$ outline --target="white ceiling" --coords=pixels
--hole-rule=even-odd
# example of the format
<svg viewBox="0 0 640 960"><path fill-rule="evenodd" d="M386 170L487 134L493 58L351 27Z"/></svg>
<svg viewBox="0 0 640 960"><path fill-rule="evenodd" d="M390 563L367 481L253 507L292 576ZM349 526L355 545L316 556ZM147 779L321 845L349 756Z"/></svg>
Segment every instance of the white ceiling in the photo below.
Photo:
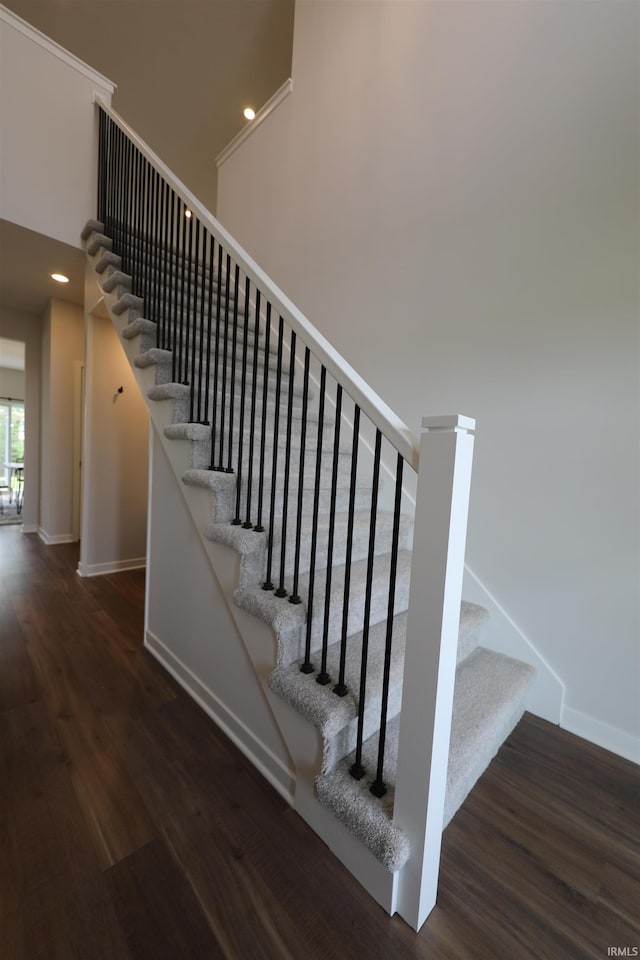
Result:
<svg viewBox="0 0 640 960"><path fill-rule="evenodd" d="M50 297L79 304L83 304L84 276L84 256L83 251L0 219L0 306L5 309L17 310L42 316ZM61 284L51 279L51 272L59 272L69 277L69 284Z"/></svg>

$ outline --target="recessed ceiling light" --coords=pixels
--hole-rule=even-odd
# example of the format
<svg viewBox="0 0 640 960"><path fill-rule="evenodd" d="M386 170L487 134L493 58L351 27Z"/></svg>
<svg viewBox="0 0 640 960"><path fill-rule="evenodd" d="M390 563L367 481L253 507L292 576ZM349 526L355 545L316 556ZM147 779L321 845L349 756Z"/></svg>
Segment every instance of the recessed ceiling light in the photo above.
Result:
<svg viewBox="0 0 640 960"><path fill-rule="evenodd" d="M192 217L192 212L188 209L186 209L185 212L185 216L188 220L189 219Z"/></svg>
<svg viewBox="0 0 640 960"><path fill-rule="evenodd" d="M60 283L69 283L69 278L62 274L56 273L52 273L51 278Z"/></svg>
<svg viewBox="0 0 640 960"><path fill-rule="evenodd" d="M255 117L255 113L254 109L250 107L246 107L243 112L244 116L247 120L253 120Z"/></svg>

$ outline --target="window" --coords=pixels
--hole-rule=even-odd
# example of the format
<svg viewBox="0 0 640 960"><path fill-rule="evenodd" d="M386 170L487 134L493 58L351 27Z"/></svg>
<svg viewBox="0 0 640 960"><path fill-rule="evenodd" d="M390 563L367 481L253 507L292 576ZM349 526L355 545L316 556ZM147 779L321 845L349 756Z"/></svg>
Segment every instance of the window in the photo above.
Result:
<svg viewBox="0 0 640 960"><path fill-rule="evenodd" d="M8 472L3 463L8 462L19 462L24 460L25 417L23 401L5 400L0 400L0 486L8 483Z"/></svg>

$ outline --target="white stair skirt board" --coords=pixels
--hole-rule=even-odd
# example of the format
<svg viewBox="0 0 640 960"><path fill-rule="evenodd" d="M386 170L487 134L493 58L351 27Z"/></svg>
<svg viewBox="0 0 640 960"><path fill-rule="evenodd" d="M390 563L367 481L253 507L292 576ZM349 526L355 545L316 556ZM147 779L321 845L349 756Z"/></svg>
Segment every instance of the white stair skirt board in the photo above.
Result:
<svg viewBox="0 0 640 960"><path fill-rule="evenodd" d="M396 907L397 879L410 852L407 838L392 821L398 721L402 697L404 635L411 565L412 515L401 520L395 599L384 778L387 792L380 800L368 790L375 773L387 612L392 515L380 508L379 532L372 567L369 625L369 663L364 718L366 776L356 781L348 772L356 742L358 684L366 590L371 481L357 487L347 635L346 697L334 695L341 630L350 464L350 430L347 424L337 468L335 546L331 569L328 669L333 682L325 687L300 670L305 644L311 546L311 517L306 514L300 541L299 605L261 589L266 567L267 534L232 525L236 501L236 476L208 469L212 445L208 428L188 423L188 387L171 382L172 354L154 347L155 325L144 318L144 303L127 291L127 277L109 278L120 266L98 224L93 224L85 239L90 262L101 269L95 275L149 407L151 417L174 470L206 550L260 681L268 687L267 693L295 767L295 807L369 891L392 914ZM448 822L522 714L535 671L531 666L478 645L489 616L481 604L462 602L444 823ZM220 703L180 661L149 636L146 644L285 796L294 786L281 769L261 756L254 731L239 730ZM326 556L332 483L333 411L327 404L327 429L321 435L319 557ZM312 660L317 670L323 631L327 572L317 563L310 639ZM276 557L282 540L282 495L277 493L273 537ZM268 525L272 458L265 458L264 525ZM294 454L289 502L290 516L295 518L298 480L297 460ZM229 382L210 395L210 402L228 402ZM283 381L279 426L285 422L288 378ZM300 389L297 381L291 423L300 419ZM290 557L296 532L294 519L287 526L286 540ZM313 469L304 471L302 484L312 490L315 479ZM267 413L275 410L271 374L267 394ZM292 563L284 571L284 587L291 592ZM315 429L308 429L309 449L315 453ZM263 382L257 377L258 406L261 410ZM299 435L292 426L293 449L299 450ZM234 567L224 560L232 550L237 559ZM232 453L234 465L238 448L236 439ZM258 362L262 371L264 349Z"/></svg>

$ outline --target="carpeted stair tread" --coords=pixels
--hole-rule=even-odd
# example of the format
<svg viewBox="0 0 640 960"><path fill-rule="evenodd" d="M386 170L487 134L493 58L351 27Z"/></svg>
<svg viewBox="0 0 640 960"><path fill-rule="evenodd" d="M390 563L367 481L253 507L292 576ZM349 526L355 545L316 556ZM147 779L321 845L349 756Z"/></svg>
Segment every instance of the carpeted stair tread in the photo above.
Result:
<svg viewBox="0 0 640 960"><path fill-rule="evenodd" d="M373 774L357 781L350 775L349 770L355 759L355 751L341 759L331 772L320 775L316 780L315 790L318 800L352 832L391 873L402 868L410 856L410 843L405 833L393 824L393 808L395 793L393 786L386 776L387 792L382 798L374 798L369 789L375 775L379 735L375 734L363 743L362 760L364 767ZM387 742L397 739L398 717L394 717L387 726Z"/></svg>
<svg viewBox="0 0 640 960"><path fill-rule="evenodd" d="M321 774L327 772L343 757L355 747L356 739L363 632L347 637L344 682L348 692L342 697L333 692L339 676L341 642L332 643L327 652L327 672L331 678L330 684L319 684L316 680L321 664L319 655L311 657L315 672L307 674L301 672L302 660L273 670L269 680L270 689L291 705L308 720L316 725L324 738L325 744ZM374 625L369 629L364 729L366 737L378 729L381 705L381 693L387 625L386 621ZM388 716L393 718L400 708L407 614L404 612L395 616L393 622L391 671L390 675Z"/></svg>
<svg viewBox="0 0 640 960"><path fill-rule="evenodd" d="M222 543L236 550L241 556L240 586L250 586L263 581L266 573L266 544L256 535L247 537L242 527L229 524L211 523L204 532L205 537L214 542ZM369 545L370 511L360 511L354 514L351 543L352 562L367 558ZM347 511L339 511L334 515L333 530L333 561L337 566L346 562L347 537L349 526L349 515ZM377 516L375 550L377 554L388 552L391 548L393 525L393 514L381 511ZM297 513L288 518L285 569L286 582L291 583L293 575L297 532ZM309 508L303 515L299 552L299 574L308 574L311 558L311 538L308 531ZM324 565L323 560L327 555L330 530L330 516L326 514L318 517L316 553L320 567ZM399 532L399 545L402 550L410 547L413 527L412 516L401 516ZM274 555L279 562L282 543L282 528L281 517L276 517L272 537Z"/></svg>
<svg viewBox="0 0 640 960"><path fill-rule="evenodd" d="M136 337L148 335L156 335L157 331L157 323L144 317L137 317L122 330L122 338L130 340L135 339Z"/></svg>
<svg viewBox="0 0 640 960"><path fill-rule="evenodd" d="M116 316L120 316L128 311L132 320L142 315L144 308L144 302L142 298L132 293L125 293L112 304L111 309Z"/></svg>
<svg viewBox="0 0 640 960"><path fill-rule="evenodd" d="M270 677L270 688L317 726L326 741L323 773L355 746L355 719L359 700L359 683L363 635L361 631L346 640L345 683L349 693L341 698L332 691L339 674L341 641L336 641L327 650L327 670L332 682L327 685L317 684L315 677L320 665L319 656L314 657L315 673L305 675L300 672L301 660L275 670ZM378 727L381 703L381 694L387 627L386 619L370 628L368 643L367 678L365 700L365 738ZM394 616L391 638L392 648L388 717L392 718L400 710L404 651L406 638L407 612ZM466 651L473 637L474 650L479 640L479 629L486 621L477 614L485 608L463 601L461 606L457 661L459 665L469 655ZM351 723L353 730L344 730ZM367 721L368 714L373 723Z"/></svg>
<svg viewBox="0 0 640 960"><path fill-rule="evenodd" d="M448 824L481 774L519 721L524 711L527 692L535 677L535 669L530 665L479 646L457 669L453 711L445 809L443 827Z"/></svg>
<svg viewBox="0 0 640 960"><path fill-rule="evenodd" d="M463 600L461 608L461 616L458 642L457 661L458 665L469 656L478 646L480 635L490 619L489 611L480 605Z"/></svg>
<svg viewBox="0 0 640 960"><path fill-rule="evenodd" d="M277 658L279 667L288 665L302 658L304 654L309 590L309 574L300 576L299 591L303 603L294 605L259 587L239 587L234 594L234 603L271 625L277 637ZM366 593L367 560L354 562L351 567L347 635L356 634L362 627ZM370 626L382 621L388 613L388 577L390 557L385 554L374 558L369 622ZM345 566L332 567L328 624L329 644L334 642L341 636L345 572ZM311 650L314 654L321 646L324 629L325 598L327 594L326 570L318 569L315 576L311 617ZM400 613L407 609L411 554L407 551L398 551L395 599L395 611ZM305 630L299 630L301 612ZM285 580L285 586L288 591L291 587Z"/></svg>
<svg viewBox="0 0 640 960"><path fill-rule="evenodd" d="M86 243L86 250L89 256L94 256L99 253L112 250L113 242L111 238L102 233L97 232L93 232Z"/></svg>
<svg viewBox="0 0 640 960"><path fill-rule="evenodd" d="M211 433L211 426L197 423L181 423L168 425L163 428L163 434L168 439L179 439L188 440L194 442L200 442L209 440Z"/></svg>
<svg viewBox="0 0 640 960"><path fill-rule="evenodd" d="M126 292L131 292L132 280L130 275L118 270L111 273L100 281L100 285L105 293L117 292L119 298Z"/></svg>
<svg viewBox="0 0 640 960"><path fill-rule="evenodd" d="M480 647L458 666L456 674L443 827L447 825L477 780L524 712L527 691L536 673L532 667L519 661ZM402 865L401 856L406 848L399 846L397 829L392 822L399 724L400 717L396 715L387 726L384 775L387 793L379 800L368 789L375 778L378 744L378 732L363 743L362 762L367 772L359 782L348 773L355 757L352 753L338 762L333 770L317 778L316 787L317 798L346 824L389 869L396 870Z"/></svg>
<svg viewBox="0 0 640 960"><path fill-rule="evenodd" d="M172 352L157 347L153 347L135 356L134 365L141 369L156 365L161 365L165 366L172 363Z"/></svg>
<svg viewBox="0 0 640 960"><path fill-rule="evenodd" d="M104 234L105 230L105 226L103 222L96 219L89 219L86 223L81 232L81 238L85 243L95 233Z"/></svg>
<svg viewBox="0 0 640 960"><path fill-rule="evenodd" d="M97 273L102 275L106 273L108 274L114 270L118 270L121 269L122 261L121 257L112 251L105 251L96 259L94 266Z"/></svg>
<svg viewBox="0 0 640 960"><path fill-rule="evenodd" d="M154 340L157 329L157 324L140 316L142 301L131 303L134 309L134 317L122 331L122 337L131 340L142 337L140 353L134 360L135 365L142 368L158 363L166 366L170 360L173 369L174 352L156 347ZM232 373L236 398L239 398L243 375L248 389L251 383L253 367L248 365L244 373L241 360L236 361L235 368L229 355L225 369L225 395L230 397ZM259 360L256 381L258 392L257 410L261 411L264 382L264 348L259 344L258 350ZM283 363L281 370L281 386L280 409L286 411L288 401L289 379L289 366ZM170 394L149 395L150 399L190 399L191 389L189 385L179 384L183 391ZM275 396L275 373L277 369L277 358L269 356L268 393L269 397ZM294 407L301 407L304 390L303 384L294 382L292 394ZM222 358L225 351L221 350L220 355L217 391L221 397L223 386ZM314 395L313 386L308 387L308 400L312 402ZM212 353L211 366L213 370L214 353ZM328 414L326 422L332 422ZM212 391L208 399L212 402Z"/></svg>
<svg viewBox="0 0 640 960"><path fill-rule="evenodd" d="M298 429L301 422L293 407L290 449L290 488L298 489L300 472L299 467L300 435ZM212 429L209 425L208 431L199 435L191 451L191 467L210 469L211 461ZM270 489L273 470L274 434L270 432L264 435L264 459L265 489ZM303 467L303 489L311 489L315 478L315 444L306 446L308 454ZM220 443L219 420L216 416L217 422L214 462L214 468L228 467L229 455L228 443L224 440L222 459L220 455ZM277 448L276 479L282 486L286 467L286 455L283 446L282 433ZM341 448L338 452L338 476L340 481L346 481L350 466L350 451ZM248 471L251 450L249 441L250 433L246 429L243 433L242 466L243 480ZM254 478L257 482L262 451L260 446L254 443L253 458ZM238 438L234 437L231 453L231 465L234 471L238 470L239 445ZM324 456L321 461L321 477L325 480L330 476L333 462ZM175 438L188 438L180 433L180 428L188 425L183 422L171 424L178 429L171 434ZM338 495L342 502L348 494L347 486L342 482ZM274 416L275 408L269 405L267 411L269 419Z"/></svg>

